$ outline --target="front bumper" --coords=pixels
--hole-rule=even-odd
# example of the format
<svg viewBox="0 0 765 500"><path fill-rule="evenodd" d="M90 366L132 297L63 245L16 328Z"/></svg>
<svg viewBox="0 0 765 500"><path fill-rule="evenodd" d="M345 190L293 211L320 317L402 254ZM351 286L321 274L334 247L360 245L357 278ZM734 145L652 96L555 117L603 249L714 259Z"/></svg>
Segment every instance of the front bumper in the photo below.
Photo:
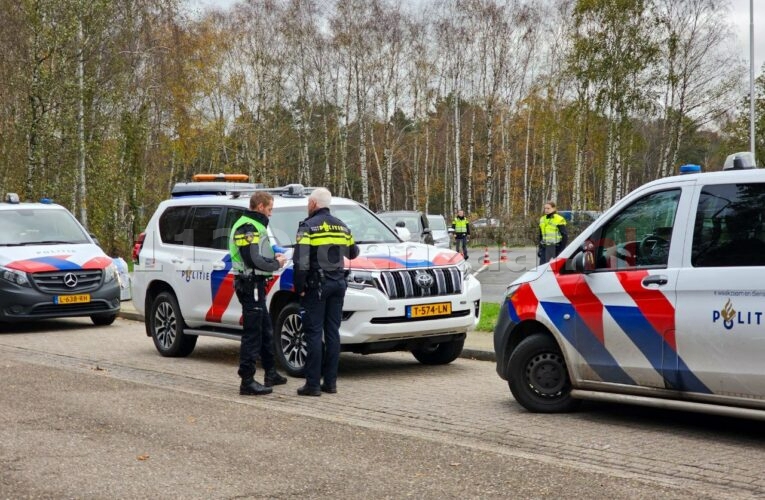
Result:
<svg viewBox="0 0 765 500"><path fill-rule="evenodd" d="M24 287L5 282L0 282L0 322L18 322L41 319L116 314L120 311L120 296L121 292L118 280L114 280L89 293L90 301L86 303L64 304L58 304L54 302L55 294L46 293L31 287Z"/></svg>

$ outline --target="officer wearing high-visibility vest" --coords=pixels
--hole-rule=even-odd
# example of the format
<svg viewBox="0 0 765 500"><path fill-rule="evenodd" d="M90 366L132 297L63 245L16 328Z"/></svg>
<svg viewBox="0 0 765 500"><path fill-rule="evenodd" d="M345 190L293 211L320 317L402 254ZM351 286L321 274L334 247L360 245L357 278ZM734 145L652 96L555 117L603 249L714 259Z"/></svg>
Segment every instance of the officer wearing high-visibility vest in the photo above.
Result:
<svg viewBox="0 0 765 500"><path fill-rule="evenodd" d="M460 246L462 249L463 258L468 259L467 241L470 234L470 223L464 215L464 210L458 210L456 217L453 219L452 224L453 233L455 240L455 250L460 253Z"/></svg>
<svg viewBox="0 0 765 500"><path fill-rule="evenodd" d="M539 227L539 247L538 254L541 265L559 254L566 245L568 237L566 226L566 219L557 212L555 203L549 200L544 206L544 215L540 218Z"/></svg>
<svg viewBox="0 0 765 500"><path fill-rule="evenodd" d="M350 230L342 221L330 213L331 193L325 188L317 188L308 196L308 217L299 224L293 256L295 290L300 296L303 333L307 346L305 366L305 385L296 390L299 396L321 396L322 392L335 394L340 350L340 339L339 330L347 284L346 279L347 273L345 259L355 259L359 253ZM325 346L322 350L322 335Z"/></svg>
<svg viewBox="0 0 765 500"><path fill-rule="evenodd" d="M240 349L240 363L238 373L241 379L240 395L259 395L271 393L274 385L286 384L287 380L276 371L273 347L273 329L270 316L266 307L266 296L265 283L272 273L282 267L286 259L281 253L275 254L266 229L273 209L273 196L267 192L257 191L250 198L249 208L233 225L230 233L229 244L236 295L242 306L243 328ZM253 379L257 368L255 363L259 355L265 372L263 385Z"/></svg>

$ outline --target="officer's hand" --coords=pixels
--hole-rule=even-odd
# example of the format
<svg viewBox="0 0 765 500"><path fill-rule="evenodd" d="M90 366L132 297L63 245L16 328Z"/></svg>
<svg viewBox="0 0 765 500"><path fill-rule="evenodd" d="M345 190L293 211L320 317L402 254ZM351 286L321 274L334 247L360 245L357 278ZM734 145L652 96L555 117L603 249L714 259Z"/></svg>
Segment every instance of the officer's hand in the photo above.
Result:
<svg viewBox="0 0 765 500"><path fill-rule="evenodd" d="M286 261L287 260L283 254L277 254L276 253L275 258L279 263L280 267L282 267L285 265Z"/></svg>

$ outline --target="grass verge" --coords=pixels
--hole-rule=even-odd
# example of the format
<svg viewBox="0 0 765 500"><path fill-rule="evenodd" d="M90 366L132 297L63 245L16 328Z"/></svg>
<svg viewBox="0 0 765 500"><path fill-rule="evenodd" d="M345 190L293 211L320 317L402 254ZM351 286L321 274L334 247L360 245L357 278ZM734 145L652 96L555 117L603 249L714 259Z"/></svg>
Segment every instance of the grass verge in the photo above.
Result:
<svg viewBox="0 0 765 500"><path fill-rule="evenodd" d="M494 303L488 303L484 302L481 306L481 313L478 324L476 328L477 331L483 331L492 332L497 321L500 308L500 304Z"/></svg>

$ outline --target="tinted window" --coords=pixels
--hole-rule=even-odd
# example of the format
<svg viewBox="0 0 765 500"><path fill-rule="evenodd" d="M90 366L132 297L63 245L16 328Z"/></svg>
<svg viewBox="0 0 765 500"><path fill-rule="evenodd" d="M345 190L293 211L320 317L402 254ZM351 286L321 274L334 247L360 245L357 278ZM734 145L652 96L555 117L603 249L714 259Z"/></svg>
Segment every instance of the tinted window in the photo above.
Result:
<svg viewBox="0 0 765 500"><path fill-rule="evenodd" d="M230 232L233 225L241 216L245 210L240 208L236 208L228 207L221 227L216 230L214 238L215 248L228 250Z"/></svg>
<svg viewBox="0 0 765 500"><path fill-rule="evenodd" d="M197 247L216 248L214 240L217 235L216 230L220 216L223 210L221 206L201 206L195 208L190 225L193 237L193 245Z"/></svg>
<svg viewBox="0 0 765 500"><path fill-rule="evenodd" d="M445 220L442 216L433 216L429 215L427 216L430 228L434 230L442 230L442 231L447 229L446 225Z"/></svg>
<svg viewBox="0 0 765 500"><path fill-rule="evenodd" d="M650 194L636 201L624 209L603 227L594 245L596 269L608 269L658 267L666 267L668 258L671 236L681 190L675 189Z"/></svg>
<svg viewBox="0 0 765 500"><path fill-rule="evenodd" d="M763 230L765 203L765 184L734 184L706 186L702 189L695 218L691 261L694 267L758 266L765 265L765 237Z"/></svg>
<svg viewBox="0 0 765 500"><path fill-rule="evenodd" d="M183 244L185 224L186 219L192 207L184 206L186 207L170 207L160 216L159 223L159 231L161 240L165 243L176 244Z"/></svg>

